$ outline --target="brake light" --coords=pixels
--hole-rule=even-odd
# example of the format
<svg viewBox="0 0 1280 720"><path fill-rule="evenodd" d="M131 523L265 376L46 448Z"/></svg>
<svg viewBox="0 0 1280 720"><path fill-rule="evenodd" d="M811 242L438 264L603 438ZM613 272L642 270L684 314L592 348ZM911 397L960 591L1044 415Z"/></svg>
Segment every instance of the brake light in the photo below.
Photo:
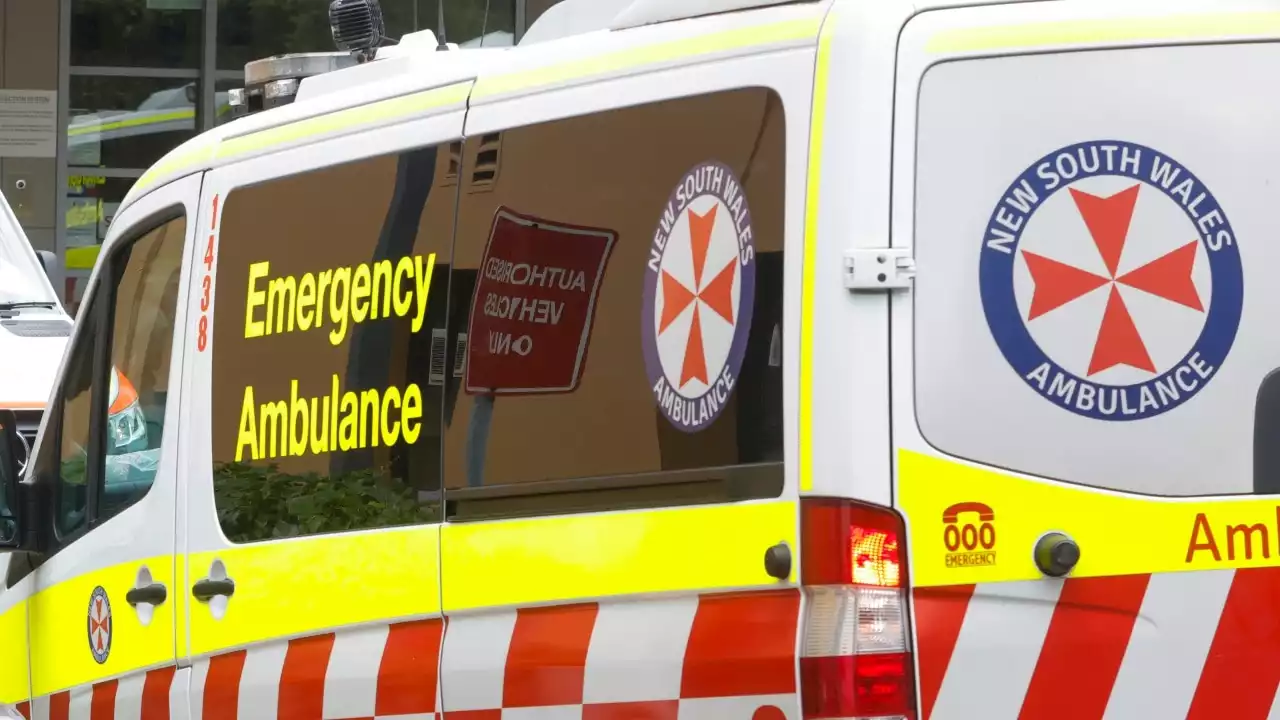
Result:
<svg viewBox="0 0 1280 720"><path fill-rule="evenodd" d="M892 510L867 506L844 500L806 499L801 502L802 528L801 575L806 601L800 665L803 714L805 718L915 718L914 665L909 645L905 583L901 546L904 530L901 518Z"/></svg>

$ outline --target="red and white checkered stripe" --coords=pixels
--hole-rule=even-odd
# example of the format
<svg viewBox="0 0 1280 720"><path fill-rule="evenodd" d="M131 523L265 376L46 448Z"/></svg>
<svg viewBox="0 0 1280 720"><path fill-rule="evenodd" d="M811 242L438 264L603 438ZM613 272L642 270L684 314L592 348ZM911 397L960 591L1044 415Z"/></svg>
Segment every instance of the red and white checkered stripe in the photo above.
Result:
<svg viewBox="0 0 1280 720"><path fill-rule="evenodd" d="M32 720L167 720L186 717L185 685L176 681L177 669L171 666L78 688L35 699L32 703L20 703L18 709L23 716Z"/></svg>
<svg viewBox="0 0 1280 720"><path fill-rule="evenodd" d="M914 592L922 720L950 720L956 718L1073 718L1176 718L1249 720L1280 717L1280 567L1009 583L918 589Z"/></svg>
<svg viewBox="0 0 1280 720"><path fill-rule="evenodd" d="M798 720L796 645L801 595L795 590L620 600L457 615L436 619L364 627L286 641L271 642L197 661L190 670L191 720L357 720L395 718L410 720L680 720L717 718L751 720ZM173 671L169 669L60 694L36 703L34 720L168 720L187 717L170 706Z"/></svg>

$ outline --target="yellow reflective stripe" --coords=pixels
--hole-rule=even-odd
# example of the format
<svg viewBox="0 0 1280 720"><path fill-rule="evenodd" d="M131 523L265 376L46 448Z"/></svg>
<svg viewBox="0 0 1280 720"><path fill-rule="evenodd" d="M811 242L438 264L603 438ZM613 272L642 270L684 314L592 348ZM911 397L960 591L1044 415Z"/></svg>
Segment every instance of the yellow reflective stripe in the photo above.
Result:
<svg viewBox="0 0 1280 720"><path fill-rule="evenodd" d="M702 506L575 516L549 517L445 526L441 537L445 612L491 607L582 600L612 596L679 591L705 591L778 585L765 571L764 551L783 540L796 549L797 505L793 500L714 506Z"/></svg>
<svg viewBox="0 0 1280 720"><path fill-rule="evenodd" d="M144 117L139 117L113 121L68 129L69 136L106 132L114 130L186 119L193 119L195 115L195 110L183 110Z"/></svg>
<svg viewBox="0 0 1280 720"><path fill-rule="evenodd" d="M27 699L29 695L27 665L28 661L27 628L27 603L24 599L0 614L0 703L14 704Z"/></svg>
<svg viewBox="0 0 1280 720"><path fill-rule="evenodd" d="M66 258L65 263L67 269L82 270L92 270L101 251L101 244L81 247L69 248L66 251Z"/></svg>
<svg viewBox="0 0 1280 720"><path fill-rule="evenodd" d="M167 156L150 167L135 183L129 194L136 190L141 190L153 184L171 173L182 174L186 171L195 171L209 164L214 156L215 143L206 137L200 137L193 141L194 146L184 150L176 151L171 157Z"/></svg>
<svg viewBox="0 0 1280 720"><path fill-rule="evenodd" d="M802 264L800 341L799 418L799 488L802 493L813 490L813 376L815 289L817 274L817 250L822 159L831 46L836 13L833 8L824 24L819 37L814 82L806 184L806 199Z"/></svg>
<svg viewBox="0 0 1280 720"><path fill-rule="evenodd" d="M1147 497L1019 476L988 468L903 450L899 454L900 503L909 521L913 584L930 586L1041 579L1032 557L1035 542L1047 531L1066 532L1081 547L1081 557L1071 577L1088 577L1280 565L1280 509L1275 498L1245 496L1183 499ZM944 511L960 503L983 503L995 514L987 538L995 541L990 551L979 542L970 550L968 545L978 538L983 523L971 508L952 524L951 543L961 542L954 552L949 550ZM948 556L960 556L960 564L948 568ZM1196 520L1203 513L1203 525Z"/></svg>
<svg viewBox="0 0 1280 720"><path fill-rule="evenodd" d="M496 95L538 86L552 85L647 65L651 65L693 56L720 53L772 43L813 39L818 33L822 18L816 17L739 28L694 36L688 38L626 49L539 68L477 78L472 98Z"/></svg>
<svg viewBox="0 0 1280 720"><path fill-rule="evenodd" d="M166 585L171 595L179 590L173 582L173 556L165 555L97 570L63 582L34 594L30 602L31 680L33 693L36 697L157 666L172 665L175 660L175 634L173 604L168 603L158 606L149 625L143 626L137 613L125 601L126 593L135 586L139 568L146 565L155 581ZM87 627L90 598L98 585L106 591L111 607L112 624L110 653L105 663L98 665L90 649Z"/></svg>
<svg viewBox="0 0 1280 720"><path fill-rule="evenodd" d="M1204 39L1214 37L1271 35L1280 32L1280 12L1253 12L1139 17L1118 19L1099 19L1032 23L1016 25L951 29L942 31L930 38L926 47L931 53L957 53L1093 43Z"/></svg>
<svg viewBox="0 0 1280 720"><path fill-rule="evenodd" d="M357 128L362 125L391 121L427 111L464 102L467 98L471 83L468 81L321 115L225 140L218 145L214 154L215 159L224 159L265 149L275 145L295 142L315 136Z"/></svg>
<svg viewBox="0 0 1280 720"><path fill-rule="evenodd" d="M176 154L172 159L163 159L147 171L135 184L135 189L142 190L169 174L198 170L218 159L223 160L269 148L275 145L295 142L319 135L357 128L361 125L394 120L453 104L463 103L467 98L470 85L468 81L330 113L224 140L220 143L195 141L200 144L188 151Z"/></svg>
<svg viewBox="0 0 1280 720"><path fill-rule="evenodd" d="M215 558L223 561L228 575L235 583L235 592L228 602L228 612L220 621L213 618L208 603L190 602L190 651L196 656L272 639L314 634L347 625L438 615L440 604L439 579L439 526L432 526L312 537L238 546L214 552L193 553L188 561L193 583L206 575Z"/></svg>

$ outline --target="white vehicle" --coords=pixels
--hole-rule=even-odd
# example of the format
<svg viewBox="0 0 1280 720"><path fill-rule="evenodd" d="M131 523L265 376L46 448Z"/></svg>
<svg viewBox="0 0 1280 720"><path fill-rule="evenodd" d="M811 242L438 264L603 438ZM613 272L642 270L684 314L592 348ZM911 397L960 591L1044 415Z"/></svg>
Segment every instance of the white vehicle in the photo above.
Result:
<svg viewBox="0 0 1280 720"><path fill-rule="evenodd" d="M6 199L0 194L0 410L12 410L16 413L23 442L29 444L34 439L72 328L73 319L68 315L58 299L49 274L56 260L53 252L35 251Z"/></svg>
<svg viewBox="0 0 1280 720"><path fill-rule="evenodd" d="M382 49L369 0L332 2L337 37L363 61L304 79L272 78L244 93L262 108L178 147L138 180L110 227L25 480L0 459L0 543L13 557L0 607L0 701L32 720L456 718L860 719L1269 718L1280 705L1280 332L1278 164L1280 5L1258 0L812 0L580 0L557 4L513 47L461 49L420 32ZM106 416L116 371L130 378L147 438Z"/></svg>

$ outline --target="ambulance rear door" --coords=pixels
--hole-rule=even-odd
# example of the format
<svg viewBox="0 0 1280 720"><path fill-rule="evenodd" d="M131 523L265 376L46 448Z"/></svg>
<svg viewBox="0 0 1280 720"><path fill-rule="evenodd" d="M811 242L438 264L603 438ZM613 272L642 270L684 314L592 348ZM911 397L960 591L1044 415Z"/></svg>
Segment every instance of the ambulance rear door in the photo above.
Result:
<svg viewBox="0 0 1280 720"><path fill-rule="evenodd" d="M1027 3L925 12L907 23L900 46L894 162L893 243L912 250L918 271L913 289L892 299L896 502L907 517L922 718L1267 717L1280 679L1280 517L1277 513L1276 416L1272 373L1280 364L1280 338L1271 319L1280 294L1267 269L1280 266L1280 220L1274 192L1280 149L1274 130L1280 117L1272 70L1280 63L1274 16L1243 12L1248 3L1177 3L1159 5Z"/></svg>

